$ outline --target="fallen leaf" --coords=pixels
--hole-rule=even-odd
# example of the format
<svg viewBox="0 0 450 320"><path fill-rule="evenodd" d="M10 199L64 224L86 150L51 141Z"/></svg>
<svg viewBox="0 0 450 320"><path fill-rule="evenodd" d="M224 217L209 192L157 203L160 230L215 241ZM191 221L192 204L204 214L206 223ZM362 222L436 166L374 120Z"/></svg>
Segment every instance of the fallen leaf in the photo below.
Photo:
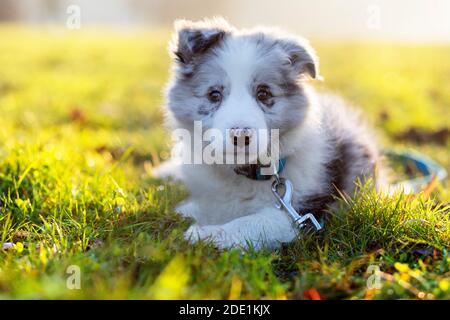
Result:
<svg viewBox="0 0 450 320"><path fill-rule="evenodd" d="M311 288L309 289L304 291L304 297L309 300L324 300L324 299L320 294L315 288Z"/></svg>
<svg viewBox="0 0 450 320"><path fill-rule="evenodd" d="M72 122L83 123L85 123L87 119L85 114L83 110L77 107L74 107L70 112L69 117Z"/></svg>

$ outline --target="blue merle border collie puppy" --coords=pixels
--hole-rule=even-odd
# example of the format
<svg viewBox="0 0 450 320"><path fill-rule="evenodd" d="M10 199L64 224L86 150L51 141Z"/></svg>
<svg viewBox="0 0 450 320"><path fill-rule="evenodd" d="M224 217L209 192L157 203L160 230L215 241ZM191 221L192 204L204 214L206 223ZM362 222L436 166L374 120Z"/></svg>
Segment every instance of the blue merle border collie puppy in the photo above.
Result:
<svg viewBox="0 0 450 320"><path fill-rule="evenodd" d="M182 20L175 23L176 30L169 49L174 59L172 77L167 88L167 123L171 129L183 128L190 131L194 139L202 139L194 129L194 122L201 121L202 129L215 129L224 133L226 145L234 145L233 153L248 153L248 145L257 140L257 131L279 129L279 156L286 162L280 176L288 178L294 185L293 206L300 214L311 212L317 217L328 212L338 194L351 194L357 181L373 177L380 158L372 136L366 129L357 114L340 99L330 95L315 93L307 82L320 78L318 58L306 40L272 29L237 30L221 18L196 22ZM185 183L190 192L190 197L176 208L181 215L192 218L196 221L185 233L185 238L192 242L203 240L211 241L219 248L241 247L276 248L282 243L291 241L297 237L298 233L289 216L274 206L275 200L271 190L272 180L257 179L258 164L182 164L172 159L155 169L155 176L172 177ZM192 143L181 143L181 148L192 152ZM245 143L236 145L236 136L245 136ZM379 187L381 178L373 179Z"/></svg>

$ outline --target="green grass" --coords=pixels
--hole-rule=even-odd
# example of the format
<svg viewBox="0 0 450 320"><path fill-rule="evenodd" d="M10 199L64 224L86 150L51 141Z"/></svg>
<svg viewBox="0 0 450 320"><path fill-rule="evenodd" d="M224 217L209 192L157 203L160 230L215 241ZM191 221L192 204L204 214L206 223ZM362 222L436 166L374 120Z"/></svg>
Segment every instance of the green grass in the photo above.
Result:
<svg viewBox="0 0 450 320"><path fill-rule="evenodd" d="M167 32L119 32L91 30L76 32L47 29L33 30L3 25L0 31L0 66L0 243L13 242L16 246L0 253L0 298L269 298L310 298L319 295L324 299L361 298L450 298L450 213L443 204L450 200L448 181L430 195L412 198L401 195L382 197L365 188L353 199L344 199L323 232L308 236L278 251L242 254L235 250L220 252L204 242L191 247L181 236L190 223L175 214L172 207L188 194L182 186L152 178L151 168L167 158L170 140L162 127L161 90L168 76L169 60L166 53ZM384 147L413 147L432 156L450 170L449 145L401 145L393 139L396 134L412 126L434 129L450 126L450 47L413 46L385 44L322 43L313 41L321 58L325 81L317 87L337 92L361 107L367 117L376 128ZM67 267L77 265L81 270L81 290L67 289ZM371 281L370 265L379 267L381 272L380 290L369 289L366 283Z"/></svg>

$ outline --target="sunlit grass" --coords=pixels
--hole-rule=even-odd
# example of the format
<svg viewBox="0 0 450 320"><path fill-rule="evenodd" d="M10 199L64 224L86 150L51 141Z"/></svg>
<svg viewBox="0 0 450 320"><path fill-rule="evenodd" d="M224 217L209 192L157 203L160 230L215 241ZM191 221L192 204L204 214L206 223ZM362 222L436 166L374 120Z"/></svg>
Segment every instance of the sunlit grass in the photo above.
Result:
<svg viewBox="0 0 450 320"><path fill-rule="evenodd" d="M150 170L167 156L169 139L162 127L161 90L168 76L169 60L166 53L167 32L134 32L39 30L4 26L0 31L0 39L15 39L0 42L0 243L15 243L15 248L0 251L0 298L308 298L311 287L323 298L450 298L448 245L450 240L449 211L439 204L450 200L450 194L446 186L440 186L429 199L422 197L412 199L402 195L383 198L366 189L353 200L345 199L322 233L309 236L278 251L242 254L236 250L219 252L207 244L189 245L182 239L182 231L191 223L174 214L173 206L187 195L182 186L152 178ZM418 47L375 44L331 44L312 41L321 57L322 72L326 80L319 88L338 92L358 105L376 128L384 145L388 147L413 147L430 155L450 169L449 145L401 145L392 138L399 132L412 126L433 129L450 126L450 47ZM69 265L78 265L81 270L81 290L69 290L66 285ZM367 270L370 265L378 265L381 273L381 290L369 289L366 284L371 275Z"/></svg>

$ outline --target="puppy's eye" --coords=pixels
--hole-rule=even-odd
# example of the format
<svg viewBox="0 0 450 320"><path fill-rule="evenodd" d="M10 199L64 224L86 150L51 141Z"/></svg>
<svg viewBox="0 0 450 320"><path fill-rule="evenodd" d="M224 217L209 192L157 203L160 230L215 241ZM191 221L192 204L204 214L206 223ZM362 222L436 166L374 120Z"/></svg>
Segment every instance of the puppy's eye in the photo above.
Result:
<svg viewBox="0 0 450 320"><path fill-rule="evenodd" d="M273 96L268 87L266 86L261 86L259 87L258 88L257 94L256 96L257 100L263 103L266 103L270 100L269 99L273 97Z"/></svg>
<svg viewBox="0 0 450 320"><path fill-rule="evenodd" d="M221 102L222 98L222 94L221 92L217 90L213 90L208 93L208 97L209 101L213 103L217 103Z"/></svg>

